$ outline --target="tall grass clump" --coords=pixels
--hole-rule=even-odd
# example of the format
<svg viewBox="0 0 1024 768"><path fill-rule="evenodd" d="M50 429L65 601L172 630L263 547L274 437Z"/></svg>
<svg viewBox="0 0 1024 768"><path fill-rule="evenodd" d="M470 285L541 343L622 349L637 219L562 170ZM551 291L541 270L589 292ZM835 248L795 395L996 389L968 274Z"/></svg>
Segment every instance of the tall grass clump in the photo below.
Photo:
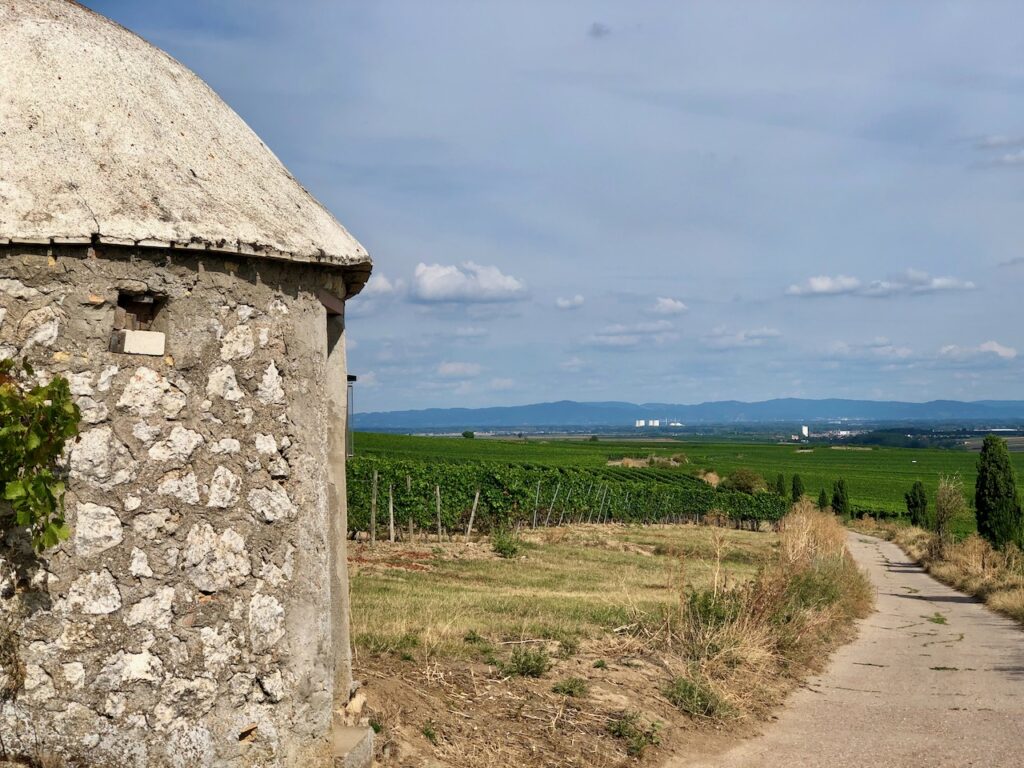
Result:
<svg viewBox="0 0 1024 768"><path fill-rule="evenodd" d="M873 599L869 583L845 549L845 530L836 516L823 513L810 501L803 498L780 523L780 545L753 581L733 586L716 580L711 588L690 590L683 586L677 608L657 616L645 616L638 624L651 641L665 644L680 672L662 691L670 702L685 712L704 718L721 719L761 713L780 701L796 677L821 667L829 650L848 635L853 619L866 615Z"/></svg>

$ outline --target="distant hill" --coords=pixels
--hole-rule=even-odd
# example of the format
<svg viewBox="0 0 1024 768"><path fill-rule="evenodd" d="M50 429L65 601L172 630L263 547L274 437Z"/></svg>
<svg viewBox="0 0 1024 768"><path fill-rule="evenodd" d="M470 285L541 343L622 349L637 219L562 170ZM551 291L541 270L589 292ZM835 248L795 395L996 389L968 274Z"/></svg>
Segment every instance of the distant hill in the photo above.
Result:
<svg viewBox="0 0 1024 768"><path fill-rule="evenodd" d="M361 430L383 429L387 430L573 427L632 427L637 419L656 419L676 421L688 426L699 424L710 425L788 423L816 423L837 420L878 423L887 422L999 422L1024 420L1024 401L974 401L937 400L923 403L837 399L809 399L787 398L757 402L721 401L688 405L651 403L561 401L508 407L428 409L385 412L355 413L354 427Z"/></svg>

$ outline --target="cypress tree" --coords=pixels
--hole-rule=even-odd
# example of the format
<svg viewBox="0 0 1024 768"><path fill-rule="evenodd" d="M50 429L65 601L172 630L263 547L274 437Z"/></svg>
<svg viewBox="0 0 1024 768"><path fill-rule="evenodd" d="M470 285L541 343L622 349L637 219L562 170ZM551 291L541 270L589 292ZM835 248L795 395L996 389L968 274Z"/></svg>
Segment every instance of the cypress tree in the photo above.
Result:
<svg viewBox="0 0 1024 768"><path fill-rule="evenodd" d="M835 514L845 517L850 514L850 507L845 479L839 478L834 485L832 499L832 507Z"/></svg>
<svg viewBox="0 0 1024 768"><path fill-rule="evenodd" d="M792 491L792 499L794 503L798 503L805 493L805 489L803 481L799 474L794 474L792 478L792 483L791 487Z"/></svg>
<svg viewBox="0 0 1024 768"><path fill-rule="evenodd" d="M823 510L827 508L829 504L828 496L825 489L823 487L820 491L818 498L817 505L820 510Z"/></svg>
<svg viewBox="0 0 1024 768"><path fill-rule="evenodd" d="M1016 491L1014 474L1006 441L992 434L985 438L979 459L975 493L975 512L979 534L998 549L1012 542L1023 543L1021 506Z"/></svg>
<svg viewBox="0 0 1024 768"><path fill-rule="evenodd" d="M787 492L785 478L783 474L779 473L776 479L774 490L776 494L785 499Z"/></svg>
<svg viewBox="0 0 1024 768"><path fill-rule="evenodd" d="M905 500L910 519L912 525L920 527L925 527L927 523L927 513L928 499L922 481L915 481L910 491L905 494Z"/></svg>

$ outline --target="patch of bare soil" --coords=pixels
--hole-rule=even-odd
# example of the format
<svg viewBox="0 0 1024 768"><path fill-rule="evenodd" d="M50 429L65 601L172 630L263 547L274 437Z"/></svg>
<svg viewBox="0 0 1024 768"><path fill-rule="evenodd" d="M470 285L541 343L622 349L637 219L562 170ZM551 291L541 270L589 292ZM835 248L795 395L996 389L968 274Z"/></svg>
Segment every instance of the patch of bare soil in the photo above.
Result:
<svg viewBox="0 0 1024 768"><path fill-rule="evenodd" d="M432 570L431 562L462 560L495 560L499 558L485 538L467 543L460 543L458 547L440 547L435 543L424 542L396 543L381 542L377 545L372 545L367 542L354 542L349 544L349 570L351 575L363 572L384 572L389 570L428 571Z"/></svg>
<svg viewBox="0 0 1024 768"><path fill-rule="evenodd" d="M365 682L366 708L363 712L377 732L377 760L388 768L515 766L543 768L616 768L620 766L657 765L676 753L715 753L727 743L724 734L712 726L702 727L670 704L660 692L668 672L654 657L627 655L612 658L585 649L571 659L558 659L544 678L500 677L493 667L477 662L404 662L391 657L361 659L356 674ZM640 724L656 724L656 744L645 748L640 756L629 755L630 743L609 733L609 726L625 713L637 713ZM554 693L551 686L570 677L585 679L588 692L577 698ZM731 726L729 739L736 737L736 728Z"/></svg>

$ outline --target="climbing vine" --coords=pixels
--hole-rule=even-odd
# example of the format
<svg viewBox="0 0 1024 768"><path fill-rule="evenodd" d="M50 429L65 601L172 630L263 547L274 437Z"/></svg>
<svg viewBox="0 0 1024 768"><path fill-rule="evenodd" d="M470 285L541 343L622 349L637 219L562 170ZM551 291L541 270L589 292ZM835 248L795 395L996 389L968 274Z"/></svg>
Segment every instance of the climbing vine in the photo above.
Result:
<svg viewBox="0 0 1024 768"><path fill-rule="evenodd" d="M80 412L72 397L67 379L58 375L45 385L28 386L27 379L35 374L27 360L20 365L9 359L0 359L0 489L9 509L0 506L0 539L14 527L25 528L37 552L53 547L70 535L64 517L65 484L58 471L58 463L67 441L78 434Z"/></svg>

